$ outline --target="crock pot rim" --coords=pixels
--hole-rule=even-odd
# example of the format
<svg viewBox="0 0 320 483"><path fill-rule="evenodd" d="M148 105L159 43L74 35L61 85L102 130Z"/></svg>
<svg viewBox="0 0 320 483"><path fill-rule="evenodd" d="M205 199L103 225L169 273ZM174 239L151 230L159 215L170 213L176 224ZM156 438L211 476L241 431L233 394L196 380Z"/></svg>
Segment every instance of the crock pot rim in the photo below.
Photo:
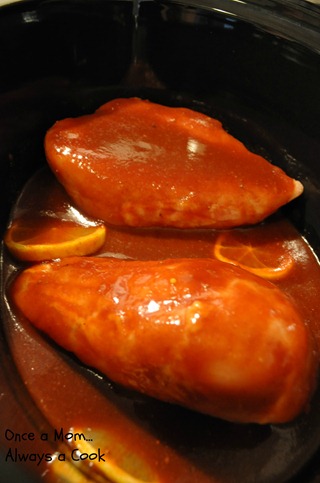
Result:
<svg viewBox="0 0 320 483"><path fill-rule="evenodd" d="M300 44L320 54L320 0L318 5L305 0L159 0L166 5L183 5L200 10L209 10L232 19L253 23L258 27L271 33L295 42Z"/></svg>
<svg viewBox="0 0 320 483"><path fill-rule="evenodd" d="M135 10L139 4L147 2L153 2L168 6L174 4L206 11L211 11L218 15L223 15L235 20L240 20L255 24L255 26L276 35L298 43L320 54L320 0L124 0L132 3ZM0 0L0 14L2 7L25 4L33 5L61 3L78 3L65 0ZM81 0L80 3L84 4L86 0Z"/></svg>

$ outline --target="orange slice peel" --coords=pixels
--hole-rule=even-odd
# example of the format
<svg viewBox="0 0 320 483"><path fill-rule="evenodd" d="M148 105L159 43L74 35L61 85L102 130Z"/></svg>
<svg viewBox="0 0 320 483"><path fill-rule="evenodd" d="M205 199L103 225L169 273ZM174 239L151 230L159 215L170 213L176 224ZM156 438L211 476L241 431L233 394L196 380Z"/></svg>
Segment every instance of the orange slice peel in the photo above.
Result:
<svg viewBox="0 0 320 483"><path fill-rule="evenodd" d="M255 242L248 232L239 230L240 231L229 231L221 233L217 238L214 246L213 253L215 258L223 262L238 266L258 276L268 280L279 280L285 278L294 266L294 259L289 250L282 241L274 240L267 240L265 243L260 241Z"/></svg>
<svg viewBox="0 0 320 483"><path fill-rule="evenodd" d="M16 258L23 261L36 262L72 256L83 256L95 253L103 246L106 235L106 229L104 225L82 225L69 221L62 221L56 218L44 217L39 219L35 222L27 219L14 220L7 230L4 237L4 242L11 254Z"/></svg>

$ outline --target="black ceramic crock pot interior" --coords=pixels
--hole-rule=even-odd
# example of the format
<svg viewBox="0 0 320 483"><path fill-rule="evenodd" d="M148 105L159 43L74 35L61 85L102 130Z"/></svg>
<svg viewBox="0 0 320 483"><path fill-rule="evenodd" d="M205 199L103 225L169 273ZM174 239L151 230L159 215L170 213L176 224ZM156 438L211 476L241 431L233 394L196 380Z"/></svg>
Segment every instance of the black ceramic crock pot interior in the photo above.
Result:
<svg viewBox="0 0 320 483"><path fill-rule="evenodd" d="M242 2L230 0L168 1L143 1L137 6L130 1L94 0L46 0L19 2L2 6L0 12L0 219L2 236L8 222L11 208L24 184L33 173L45 163L43 140L46 130L58 119L91 112L104 102L115 97L139 96L170 105L184 105L220 118L227 130L240 139L252 150L263 155L285 169L291 175L303 181L305 188L303 196L290 206L289 216L319 255L320 247L320 6L298 0ZM315 481L318 473L317 462L320 439L320 416L315 415L309 426L318 425L318 433L302 441L305 449L298 448L284 474L273 468L267 476L239 475L239 479L221 479L225 481ZM12 370L9 350L2 340L2 369ZM24 424L30 424L30 414L23 414ZM7 476L8 465L0 469ZM233 456L238 451L235 441ZM9 388L3 392L9 397ZM6 384L2 374L0 382Z"/></svg>

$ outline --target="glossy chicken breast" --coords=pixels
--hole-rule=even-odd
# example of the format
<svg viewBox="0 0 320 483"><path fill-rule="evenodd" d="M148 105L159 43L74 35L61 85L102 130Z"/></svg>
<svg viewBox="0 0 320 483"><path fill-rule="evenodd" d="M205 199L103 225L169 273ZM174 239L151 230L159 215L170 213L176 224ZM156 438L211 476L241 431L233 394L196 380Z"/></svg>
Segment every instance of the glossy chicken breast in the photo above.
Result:
<svg viewBox="0 0 320 483"><path fill-rule="evenodd" d="M93 114L57 122L48 132L45 139L45 147L48 163L75 203L88 214L114 225L145 226L167 226L183 228L203 227L226 228L259 222L296 197L304 190L301 183L287 176L284 172L261 157L248 151L243 144L224 131L220 122L197 112L184 108L173 108L134 98L113 100L104 105Z"/></svg>
<svg viewBox="0 0 320 483"><path fill-rule="evenodd" d="M115 382L153 397L225 419L239 422L276 423L289 421L305 409L315 383L316 371L316 359L309 333L292 302L274 285L238 268L210 259L190 259L155 261L124 261L102 258L81 258L75 257L28 268L18 276L12 287L12 296L16 305L31 322L86 364L99 370Z"/></svg>

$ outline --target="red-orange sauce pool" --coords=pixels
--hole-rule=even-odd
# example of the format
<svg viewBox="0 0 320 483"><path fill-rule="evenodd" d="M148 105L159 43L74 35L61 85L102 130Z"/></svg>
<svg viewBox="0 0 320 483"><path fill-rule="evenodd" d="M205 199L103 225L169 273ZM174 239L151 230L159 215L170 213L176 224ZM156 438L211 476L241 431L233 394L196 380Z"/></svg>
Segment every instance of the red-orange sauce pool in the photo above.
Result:
<svg viewBox="0 0 320 483"><path fill-rule="evenodd" d="M7 325L8 340L19 372L36 405L51 429L47 432L38 426L35 441L15 441L7 437L8 449L17 448L17 454L37 454L41 456L29 459L26 463L47 481L57 481L57 469L62 461L57 461L58 454L64 454L73 464L72 452L77 446L77 441L64 435L80 431L89 439L96 450L102 446L106 459L114 457L118 461L125 461L129 454L137 464L137 477L144 474L145 481L159 481L166 483L188 482L194 483L226 481L224 476L233 469L226 469L224 447L238 440L253 446L271 434L269 427L254 429L222 422L134 394L115 386L104 378L89 371L34 330L27 321L19 319L9 306ZM291 223L278 213L263 224L249 229L253 243L275 240L283 241L294 260L294 266L283 279L273 281L294 299L316 340L320 345L320 297L320 269L317 258L308 244ZM212 230L145 229L117 228L108 226L105 244L97 255L144 260L184 257L213 257L213 248L219 232ZM50 216L82 222L82 215L73 207L64 191L48 171L42 171L35 176L26 187L13 213L13 218L24 216ZM168 433L160 426L174 420L173 427L177 429L177 421L184 425L190 424L191 435L185 427L181 428L181 436ZM14 266L13 271L24 266L11 260L6 253L5 264ZM211 452L211 462L200 456L201 450L208 453L208 446ZM126 466L131 471L134 465L127 461ZM40 439L43 433L48 434L48 440Z"/></svg>

